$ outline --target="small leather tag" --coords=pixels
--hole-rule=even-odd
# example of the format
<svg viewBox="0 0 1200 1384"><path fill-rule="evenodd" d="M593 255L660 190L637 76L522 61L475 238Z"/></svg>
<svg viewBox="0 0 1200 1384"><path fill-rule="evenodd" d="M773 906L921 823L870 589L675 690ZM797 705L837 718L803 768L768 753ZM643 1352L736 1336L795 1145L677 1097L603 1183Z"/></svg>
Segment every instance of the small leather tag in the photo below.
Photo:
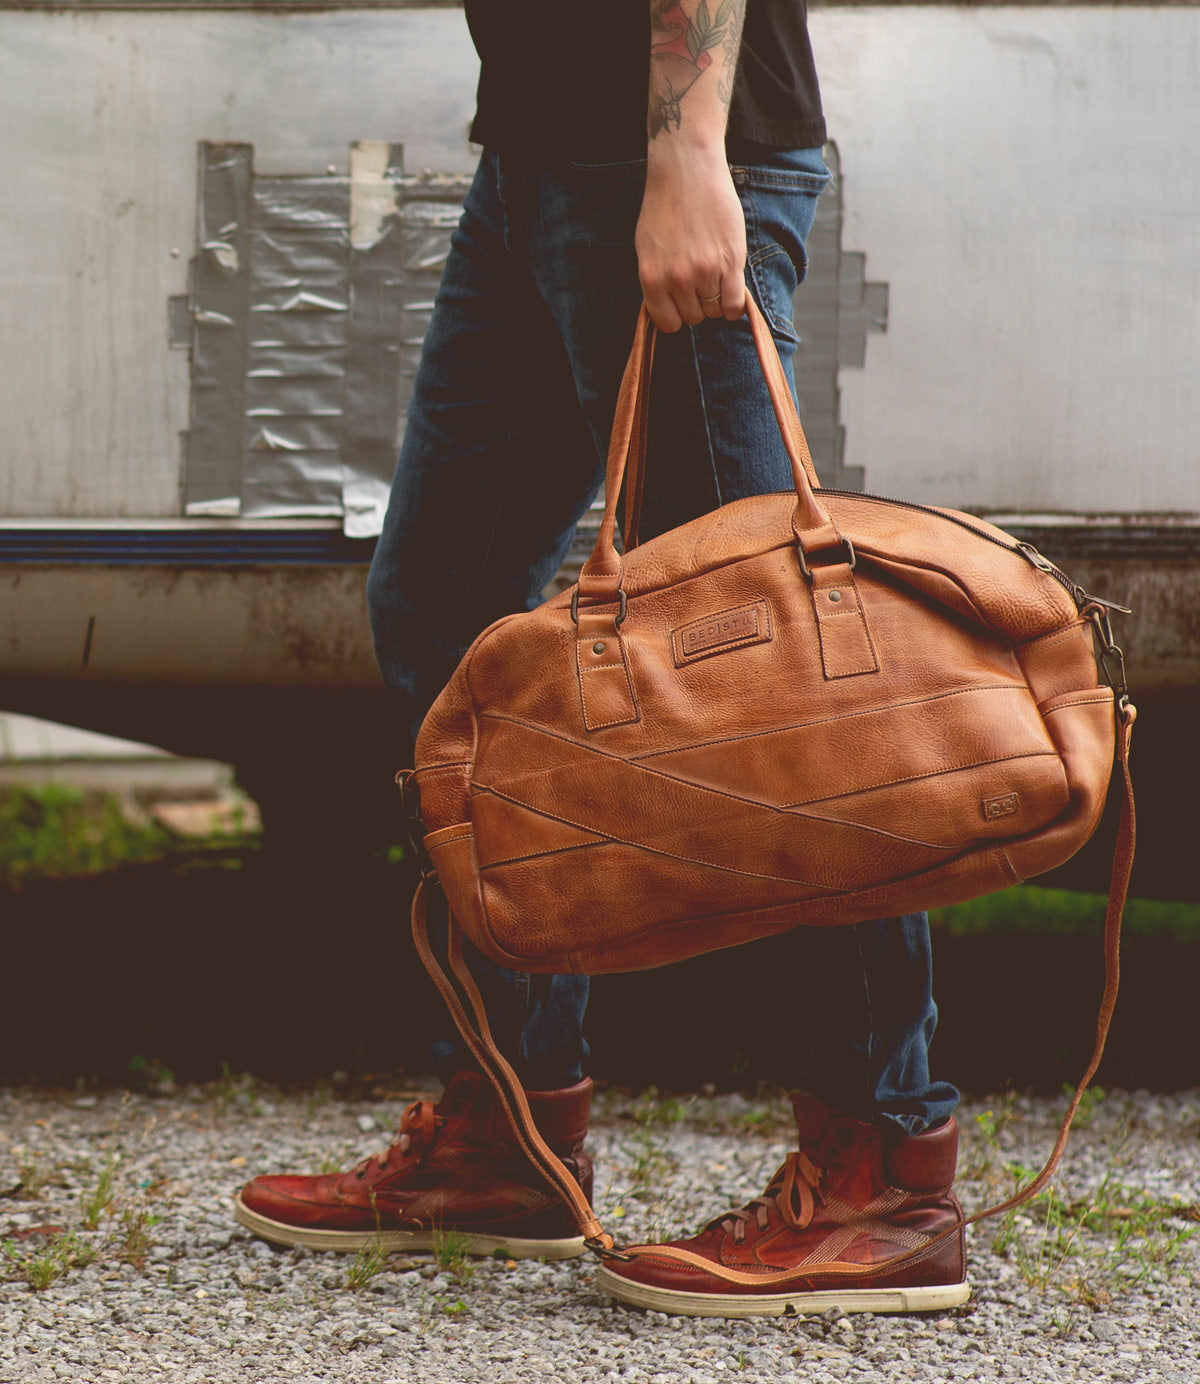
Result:
<svg viewBox="0 0 1200 1384"><path fill-rule="evenodd" d="M672 642L676 667L680 667L697 660L745 646L767 642L772 638L769 607L764 600L724 610L691 622L672 631Z"/></svg>
<svg viewBox="0 0 1200 1384"><path fill-rule="evenodd" d="M879 665L851 567L846 563L816 567L811 578L812 595L825 677L829 679L879 672Z"/></svg>
<svg viewBox="0 0 1200 1384"><path fill-rule="evenodd" d="M576 644L577 665L583 722L589 732L636 722L639 718L624 643L611 614L599 615L579 611Z"/></svg>
<svg viewBox="0 0 1200 1384"><path fill-rule="evenodd" d="M992 820L1015 814L1019 811L1019 797L1015 791L1007 794L983 800L981 806L985 819Z"/></svg>

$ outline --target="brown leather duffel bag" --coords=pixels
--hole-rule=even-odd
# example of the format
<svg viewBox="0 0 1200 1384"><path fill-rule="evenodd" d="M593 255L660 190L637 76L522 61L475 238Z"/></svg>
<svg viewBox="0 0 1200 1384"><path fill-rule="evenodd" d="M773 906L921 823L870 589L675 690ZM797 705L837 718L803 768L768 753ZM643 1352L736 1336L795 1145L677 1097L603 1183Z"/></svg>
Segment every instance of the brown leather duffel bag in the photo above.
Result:
<svg viewBox="0 0 1200 1384"><path fill-rule="evenodd" d="M645 968L807 924L842 924L956 902L1005 887L1061 864L1090 837L1100 816L1114 756L1114 692L1098 682L1092 635L1105 610L1031 548L968 514L820 488L770 336L752 307L756 343L793 465L796 492L743 499L618 555L613 544L618 490L629 454L633 508L639 498L648 366L644 316L621 392L609 461L605 519L575 591L491 625L475 642L421 728L415 755L426 848L460 925L484 954L517 970L602 972Z"/></svg>
<svg viewBox="0 0 1200 1384"><path fill-rule="evenodd" d="M794 492L742 499L638 546L637 536L653 333L643 308L618 404L608 460L604 522L575 589L530 612L497 621L476 640L421 727L415 757L426 852L461 930L489 957L516 970L602 972L646 968L808 924L826 926L907 913L996 891L1065 862L1096 829L1117 750L1124 765L1133 718L1104 602L1089 596L1027 544L966 513L821 488L768 329L751 301L748 317L794 474ZM1109 979L1093 1071L1116 987L1116 932L1132 848L1131 796L1122 829L1109 922ZM617 499L628 464L624 555L615 549ZM442 985L461 1025L475 1000L459 1001ZM1097 678L1097 649L1114 689Z"/></svg>

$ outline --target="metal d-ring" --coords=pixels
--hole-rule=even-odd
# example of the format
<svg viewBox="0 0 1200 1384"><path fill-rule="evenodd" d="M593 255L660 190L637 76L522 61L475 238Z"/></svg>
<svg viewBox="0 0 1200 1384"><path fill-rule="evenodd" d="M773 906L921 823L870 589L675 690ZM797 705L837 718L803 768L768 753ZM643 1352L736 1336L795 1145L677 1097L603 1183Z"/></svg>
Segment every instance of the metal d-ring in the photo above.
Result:
<svg viewBox="0 0 1200 1384"><path fill-rule="evenodd" d="M614 623L618 629L627 616L627 597L624 589L618 587L619 608ZM579 589L577 585L573 590L570 611L572 622L578 626Z"/></svg>
<svg viewBox="0 0 1200 1384"><path fill-rule="evenodd" d="M846 537L840 537L840 542L846 550L848 566L853 571L856 565L856 554L851 540ZM802 545L797 542L797 550L801 571L807 580L812 581L812 574L807 562Z"/></svg>

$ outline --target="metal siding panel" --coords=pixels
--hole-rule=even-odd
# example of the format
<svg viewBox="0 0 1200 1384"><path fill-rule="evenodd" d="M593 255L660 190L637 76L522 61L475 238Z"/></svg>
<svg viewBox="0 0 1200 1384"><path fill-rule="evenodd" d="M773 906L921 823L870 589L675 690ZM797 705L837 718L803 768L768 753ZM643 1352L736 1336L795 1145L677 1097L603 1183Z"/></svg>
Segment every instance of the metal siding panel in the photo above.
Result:
<svg viewBox="0 0 1200 1384"><path fill-rule="evenodd" d="M185 507L229 500L239 495L241 474L241 440L247 346L246 326L250 276L249 253L252 147L246 144L203 144L200 153L198 249L192 272L193 341L192 348L192 415L186 442Z"/></svg>

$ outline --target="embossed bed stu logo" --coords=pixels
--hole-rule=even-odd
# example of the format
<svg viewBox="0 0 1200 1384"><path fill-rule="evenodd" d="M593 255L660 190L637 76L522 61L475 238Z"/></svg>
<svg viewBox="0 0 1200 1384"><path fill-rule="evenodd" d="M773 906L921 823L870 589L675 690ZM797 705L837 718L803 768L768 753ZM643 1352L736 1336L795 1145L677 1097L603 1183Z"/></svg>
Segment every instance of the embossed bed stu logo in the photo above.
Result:
<svg viewBox="0 0 1200 1384"><path fill-rule="evenodd" d="M764 642L771 638L768 607L764 601L718 612L687 624L674 631L673 636L677 664L681 664L735 647Z"/></svg>
<svg viewBox="0 0 1200 1384"><path fill-rule="evenodd" d="M757 611L752 607L727 612L681 630L681 645L685 655L692 655L732 642L754 637L758 632Z"/></svg>
<svg viewBox="0 0 1200 1384"><path fill-rule="evenodd" d="M989 799L983 801L982 805L985 818L992 819L1014 814L1019 810L1019 802L1017 793L1013 792L1005 795Z"/></svg>

